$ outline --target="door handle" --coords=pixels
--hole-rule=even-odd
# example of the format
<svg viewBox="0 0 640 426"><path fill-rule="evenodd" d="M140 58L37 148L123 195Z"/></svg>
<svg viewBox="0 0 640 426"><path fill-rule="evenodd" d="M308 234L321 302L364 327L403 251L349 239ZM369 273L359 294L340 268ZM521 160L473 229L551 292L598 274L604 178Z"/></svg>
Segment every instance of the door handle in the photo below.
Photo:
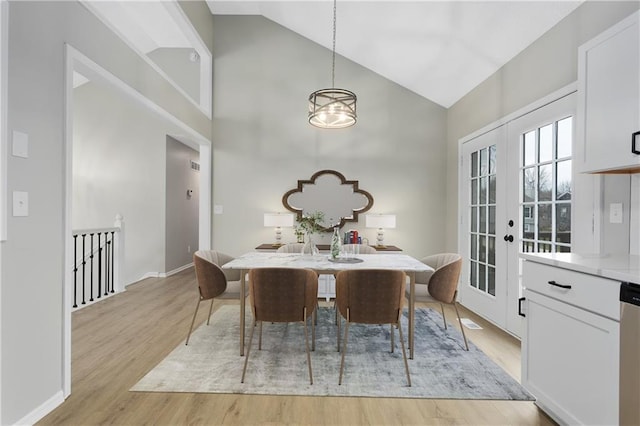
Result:
<svg viewBox="0 0 640 426"><path fill-rule="evenodd" d="M526 317L525 313L522 310L522 303L527 299L524 297L522 297L518 299L518 314L519 316Z"/></svg>
<svg viewBox="0 0 640 426"><path fill-rule="evenodd" d="M504 241L513 242L514 240L513 235L505 235L504 237Z"/></svg>
<svg viewBox="0 0 640 426"><path fill-rule="evenodd" d="M560 284L553 280L549 281L548 280L548 284L561 288L566 289L570 289L573 287L570 285L564 284Z"/></svg>

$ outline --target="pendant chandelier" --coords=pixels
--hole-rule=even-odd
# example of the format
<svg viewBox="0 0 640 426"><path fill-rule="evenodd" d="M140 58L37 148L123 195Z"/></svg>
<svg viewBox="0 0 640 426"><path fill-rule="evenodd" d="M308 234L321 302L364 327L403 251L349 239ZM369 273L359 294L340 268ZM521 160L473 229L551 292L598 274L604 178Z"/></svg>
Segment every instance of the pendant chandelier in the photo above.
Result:
<svg viewBox="0 0 640 426"><path fill-rule="evenodd" d="M313 92L309 97L309 110L308 119L310 124L317 127L331 129L345 128L354 125L357 119L356 110L356 95L351 91L344 89L335 88L335 56L336 34L336 0L334 0L333 11L333 35L332 58L332 88L322 89Z"/></svg>

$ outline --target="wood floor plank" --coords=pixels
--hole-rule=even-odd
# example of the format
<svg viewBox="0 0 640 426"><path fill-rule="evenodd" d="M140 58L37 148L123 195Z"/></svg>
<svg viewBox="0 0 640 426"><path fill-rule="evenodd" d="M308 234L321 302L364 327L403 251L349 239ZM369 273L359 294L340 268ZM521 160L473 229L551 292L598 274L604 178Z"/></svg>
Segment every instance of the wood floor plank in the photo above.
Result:
<svg viewBox="0 0 640 426"><path fill-rule="evenodd" d="M165 279L151 278L127 287L127 291L75 312L72 317L72 394L63 404L40 421L40 425L345 425L371 424L444 425L487 424L550 425L554 423L531 402L517 401L488 401L337 397L303 397L256 395L128 392L130 388L186 338L197 295L194 271L190 269ZM517 380L520 376L520 342L463 307L460 314L483 326L483 330L465 330L468 338ZM195 328L206 320L207 309L200 309ZM454 311L446 307L448 323L457 324ZM215 301L214 310L226 304L238 304L238 301Z"/></svg>

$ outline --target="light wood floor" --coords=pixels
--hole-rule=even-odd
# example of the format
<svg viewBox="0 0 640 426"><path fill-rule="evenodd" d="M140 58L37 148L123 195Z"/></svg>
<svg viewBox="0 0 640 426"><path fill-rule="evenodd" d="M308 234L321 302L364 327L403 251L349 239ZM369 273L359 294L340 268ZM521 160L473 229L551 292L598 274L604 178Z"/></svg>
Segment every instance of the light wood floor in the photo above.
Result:
<svg viewBox="0 0 640 426"><path fill-rule="evenodd" d="M194 270L187 270L166 279L147 279L128 287L127 291L74 313L72 321L72 394L64 403L38 423L42 425L89 425L100 424L123 425L253 425L311 424L328 425L392 425L396 424L419 425L435 424L552 425L552 421L531 402L334 397L309 397L128 392L132 386L185 339L197 297ZM484 330L467 330L467 336L516 379L520 377L520 345L518 341L463 308L460 315L474 319ZM195 326L205 321L207 310L203 302ZM236 301L221 302L215 301L214 310L226 303L239 303ZM447 313L450 323L456 318L452 310Z"/></svg>

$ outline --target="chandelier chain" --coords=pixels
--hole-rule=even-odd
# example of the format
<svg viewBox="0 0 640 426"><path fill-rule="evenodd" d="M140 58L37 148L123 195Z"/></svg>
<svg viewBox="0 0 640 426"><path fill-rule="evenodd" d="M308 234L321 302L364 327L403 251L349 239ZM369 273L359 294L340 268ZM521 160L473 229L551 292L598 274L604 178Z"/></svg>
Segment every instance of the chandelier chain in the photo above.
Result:
<svg viewBox="0 0 640 426"><path fill-rule="evenodd" d="M335 54L336 48L336 6L337 0L334 0L333 9L333 36L332 34L333 39L332 44L332 88L335 88L335 60L336 52Z"/></svg>

